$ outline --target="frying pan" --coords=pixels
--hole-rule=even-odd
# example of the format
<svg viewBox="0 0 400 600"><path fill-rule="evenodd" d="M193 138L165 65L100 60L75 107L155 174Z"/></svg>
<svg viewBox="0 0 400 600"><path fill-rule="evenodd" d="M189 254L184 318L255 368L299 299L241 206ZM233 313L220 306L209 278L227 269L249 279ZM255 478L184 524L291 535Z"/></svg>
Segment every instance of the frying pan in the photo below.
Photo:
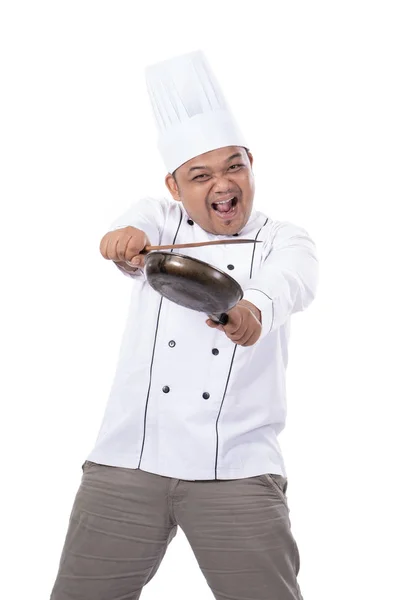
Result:
<svg viewBox="0 0 400 600"><path fill-rule="evenodd" d="M207 314L209 318L218 323L224 325L228 322L227 312L233 308L243 297L243 291L238 282L226 273L200 260L180 254L163 251L152 251L145 255L144 271L148 282L151 287L163 296L177 304Z"/></svg>

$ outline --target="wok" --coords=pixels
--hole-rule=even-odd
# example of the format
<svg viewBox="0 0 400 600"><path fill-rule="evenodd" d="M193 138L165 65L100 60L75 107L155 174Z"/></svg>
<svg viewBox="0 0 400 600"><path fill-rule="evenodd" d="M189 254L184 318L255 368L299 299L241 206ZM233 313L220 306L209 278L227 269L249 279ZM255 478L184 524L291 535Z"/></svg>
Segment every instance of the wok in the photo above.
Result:
<svg viewBox="0 0 400 600"><path fill-rule="evenodd" d="M200 260L180 254L163 251L153 251L145 255L144 271L149 285L160 294L171 301L187 308L205 313L214 321L224 325L228 322L227 312L233 308L243 297L242 288L236 280L224 272Z"/></svg>

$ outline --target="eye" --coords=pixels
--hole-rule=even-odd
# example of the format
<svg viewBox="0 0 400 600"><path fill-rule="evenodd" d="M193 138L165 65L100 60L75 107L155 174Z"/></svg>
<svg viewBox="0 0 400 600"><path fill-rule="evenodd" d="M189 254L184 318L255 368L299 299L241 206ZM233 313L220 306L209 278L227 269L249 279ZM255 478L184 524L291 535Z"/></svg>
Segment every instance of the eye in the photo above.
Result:
<svg viewBox="0 0 400 600"><path fill-rule="evenodd" d="M239 168L245 166L242 164L234 164L236 165L231 165L229 168L229 170L238 170Z"/></svg>
<svg viewBox="0 0 400 600"><path fill-rule="evenodd" d="M209 176L206 174L201 174L193 178L193 181L198 180L203 180L207 178Z"/></svg>

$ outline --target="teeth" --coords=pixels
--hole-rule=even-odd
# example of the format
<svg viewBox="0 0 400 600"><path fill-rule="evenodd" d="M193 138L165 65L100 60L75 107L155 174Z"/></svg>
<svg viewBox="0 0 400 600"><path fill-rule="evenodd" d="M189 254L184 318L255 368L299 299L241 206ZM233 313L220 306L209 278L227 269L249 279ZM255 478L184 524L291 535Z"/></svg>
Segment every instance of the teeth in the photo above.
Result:
<svg viewBox="0 0 400 600"><path fill-rule="evenodd" d="M229 202L233 201L234 197L231 198L225 201L215 202L214 204L218 205L223 204L225 204Z"/></svg>

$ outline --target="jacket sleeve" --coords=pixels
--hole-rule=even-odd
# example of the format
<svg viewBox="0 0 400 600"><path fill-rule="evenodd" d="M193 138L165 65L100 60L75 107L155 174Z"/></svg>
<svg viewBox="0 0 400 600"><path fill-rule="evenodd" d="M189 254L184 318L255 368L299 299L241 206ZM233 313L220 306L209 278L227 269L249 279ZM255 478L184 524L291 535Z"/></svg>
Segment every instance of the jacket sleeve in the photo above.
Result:
<svg viewBox="0 0 400 600"><path fill-rule="evenodd" d="M319 274L319 266L314 243L306 231L287 222L281 222L276 229L271 242L264 244L261 267L244 289L244 298L253 304L261 311L263 328L260 340L261 339L285 323L291 314L305 310L311 303L315 297Z"/></svg>
<svg viewBox="0 0 400 600"><path fill-rule="evenodd" d="M132 226L145 232L149 239L152 245L159 245L165 221L167 208L165 200L150 198L144 198L131 204L131 206L112 223L109 231L114 231L128 226ZM131 278L143 278L143 272L139 269L133 272L125 271L122 265L114 263L123 274Z"/></svg>

